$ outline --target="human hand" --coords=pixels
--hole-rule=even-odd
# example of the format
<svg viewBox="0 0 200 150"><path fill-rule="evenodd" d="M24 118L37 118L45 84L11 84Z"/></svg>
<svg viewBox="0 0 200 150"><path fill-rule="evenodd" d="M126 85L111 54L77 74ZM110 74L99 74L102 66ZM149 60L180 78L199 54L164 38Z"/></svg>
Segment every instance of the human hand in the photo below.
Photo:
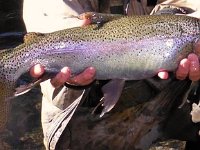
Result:
<svg viewBox="0 0 200 150"><path fill-rule="evenodd" d="M87 68L81 73L71 78L70 79L71 74L71 70L67 67L63 67L59 73L53 78L51 80L51 84L56 88L60 87L61 86L66 82L70 83L68 84L78 85L82 86L90 84L92 82L93 82L95 75L95 69L93 67L89 67ZM44 67L42 65L38 64L37 64L30 69L30 73L32 77L39 78L45 71Z"/></svg>
<svg viewBox="0 0 200 150"><path fill-rule="evenodd" d="M195 81L199 80L200 78L200 74L199 63L198 56L196 54L192 53L188 55L188 57L181 60L177 70L176 71L176 78L180 80L184 80L187 77L189 77L190 80ZM161 79L167 79L168 77L169 76L167 71L161 71L163 72L159 72L158 75Z"/></svg>
<svg viewBox="0 0 200 150"><path fill-rule="evenodd" d="M176 75L177 79L183 80L188 76L190 80L195 81L196 81L200 79L200 75L199 60L197 55L193 53L192 53L188 55L188 57L182 60L181 61L178 68L176 72Z"/></svg>
<svg viewBox="0 0 200 150"><path fill-rule="evenodd" d="M199 80L200 78L200 64L199 59L197 55L198 54L199 56L200 52L200 41L199 41L195 44L194 49L194 50L196 54L192 53L188 55L188 57L181 60L177 70L176 73L176 78L180 80L184 80L187 77L189 77L190 80L195 81ZM168 77L168 72L164 71L163 72L159 72L158 75L161 79L167 79Z"/></svg>

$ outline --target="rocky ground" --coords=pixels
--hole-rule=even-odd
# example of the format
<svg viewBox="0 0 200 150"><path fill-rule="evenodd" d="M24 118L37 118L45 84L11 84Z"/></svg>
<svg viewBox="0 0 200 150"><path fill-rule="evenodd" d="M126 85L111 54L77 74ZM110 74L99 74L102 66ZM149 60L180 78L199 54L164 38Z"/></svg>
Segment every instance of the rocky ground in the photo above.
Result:
<svg viewBox="0 0 200 150"><path fill-rule="evenodd" d="M70 122L63 135L59 145L57 149L71 149L76 150L97 149L101 150L124 149L132 149L131 141L133 144L137 139L133 129L138 126L143 126L146 129L146 125L153 128L156 124L147 118L149 115L143 117L144 120L139 120L142 113L141 105L135 106L135 102L129 103L123 99L127 100L133 96L132 94L129 94L130 90L126 90L122 96L119 103L113 111L107 115L102 119L98 117L90 114L94 108L88 107L83 106L78 108L74 116ZM42 138L43 138L41 126L40 121L41 99L41 94L38 86L29 92L14 99L9 123L9 129L14 132L12 137L8 139L13 146L15 150L23 150L31 149L44 150L43 142ZM174 140L167 138L161 138L163 139L158 139L150 146L150 150L162 150L160 149L168 150L172 149L176 150L184 150L185 145L185 141ZM135 88L139 88L145 85L141 82L135 84ZM135 131L140 133L144 131L141 127L138 127L142 129ZM141 93L137 93L135 96L140 97ZM139 138L141 134L136 134ZM142 121L145 125L139 123ZM148 138L152 138L151 134ZM149 125L151 122L153 126ZM148 132L152 129L148 129Z"/></svg>

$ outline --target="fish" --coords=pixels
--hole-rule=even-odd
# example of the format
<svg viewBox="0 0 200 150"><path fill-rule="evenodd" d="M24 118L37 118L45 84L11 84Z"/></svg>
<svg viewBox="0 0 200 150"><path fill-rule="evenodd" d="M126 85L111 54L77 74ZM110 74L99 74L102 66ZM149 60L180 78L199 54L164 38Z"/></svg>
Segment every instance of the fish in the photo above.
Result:
<svg viewBox="0 0 200 150"><path fill-rule="evenodd" d="M92 66L96 69L96 80L109 80L111 81L101 88L104 94L103 103L104 108L102 111L101 116L110 111L117 102L121 94L125 81L130 80L139 80L151 78L161 71L165 70L171 72L175 71L178 66L179 62L189 54L193 52L199 55L199 53L193 51L195 43L199 40L200 34L200 20L192 17L177 15L156 15L154 16L145 15L141 16L119 16L115 19L105 22L102 26L98 27L94 24L62 30L46 34L41 34L33 39L13 48L0 51L0 132L5 128L10 108L10 103L9 98L15 95L17 81L23 73L28 72L31 67L38 63L45 67L45 72L50 74L59 72L62 67L67 66L71 69L72 76L81 72L86 68Z"/></svg>

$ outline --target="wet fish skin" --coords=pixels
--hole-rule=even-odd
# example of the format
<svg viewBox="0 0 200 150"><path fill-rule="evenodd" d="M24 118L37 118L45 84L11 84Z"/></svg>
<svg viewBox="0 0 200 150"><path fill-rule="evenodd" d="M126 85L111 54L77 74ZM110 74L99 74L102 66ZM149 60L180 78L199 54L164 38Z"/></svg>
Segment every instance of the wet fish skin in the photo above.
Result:
<svg viewBox="0 0 200 150"><path fill-rule="evenodd" d="M200 24L198 19L184 16L164 15L157 16L142 16L122 17L104 24L100 29L94 31L95 25L91 25L83 27L68 29L41 36L31 41L21 45L13 49L6 50L0 53L0 105L1 111L0 120L0 130L4 128L6 122L9 109L9 101L4 100L13 95L16 81L22 73L27 72L32 65L39 63L46 67L45 68L47 72L58 72L62 67L67 65L72 69L72 73L76 74L82 71L87 67L92 66L96 68L96 79L113 79L138 80L153 77L158 71L163 70L174 71L177 67L180 60L184 58L193 51L194 42L198 40L200 35Z"/></svg>

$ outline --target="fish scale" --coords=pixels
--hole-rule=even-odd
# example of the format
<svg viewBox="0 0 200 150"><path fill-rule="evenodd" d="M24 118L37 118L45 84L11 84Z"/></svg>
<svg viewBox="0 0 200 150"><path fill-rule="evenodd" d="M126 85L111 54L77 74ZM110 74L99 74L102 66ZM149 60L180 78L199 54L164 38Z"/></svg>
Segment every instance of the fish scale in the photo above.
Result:
<svg viewBox="0 0 200 150"><path fill-rule="evenodd" d="M115 20L109 21L97 30L95 25L91 25L63 30L48 34L42 35L13 49L5 50L0 53L0 120L0 132L4 129L9 109L9 101L4 100L13 95L15 88L16 81L23 73L28 71L33 65L39 63L43 65L47 72L58 72L63 67L68 65L71 69L73 74L79 73L89 66L92 66L96 68L96 79L102 79L100 80L111 79L136 80L149 78L155 75L158 71L162 70L175 71L181 59L185 58L189 53L193 52L194 43L198 40L200 35L199 20L195 18L185 16L163 15L157 16L142 16L120 17Z"/></svg>

